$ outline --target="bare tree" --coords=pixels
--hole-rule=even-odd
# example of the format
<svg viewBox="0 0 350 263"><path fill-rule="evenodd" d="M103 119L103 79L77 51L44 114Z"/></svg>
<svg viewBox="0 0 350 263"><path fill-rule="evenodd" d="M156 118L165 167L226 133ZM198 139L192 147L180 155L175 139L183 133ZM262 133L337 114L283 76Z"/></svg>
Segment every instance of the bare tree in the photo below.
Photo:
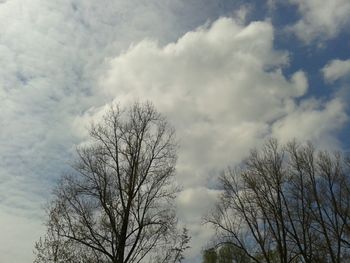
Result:
<svg viewBox="0 0 350 263"><path fill-rule="evenodd" d="M73 250L72 243L68 240L61 240L58 234L52 231L48 231L46 236L38 241L35 245L35 251L36 257L34 263L48 262L59 263L72 263L79 262L75 254L75 250Z"/></svg>
<svg viewBox="0 0 350 263"><path fill-rule="evenodd" d="M349 162L338 153L332 155L324 151L316 151L311 144L302 145L292 142L284 146L279 146L276 140L270 139L261 150L253 150L242 166L236 170L230 169L220 177L220 182L223 192L215 210L205 220L216 228L218 236L218 244L230 244L241 250L254 262L279 262L283 263L302 262L342 262L349 257L349 235L350 183Z"/></svg>
<svg viewBox="0 0 350 263"><path fill-rule="evenodd" d="M157 247L157 251L151 261L153 263L179 263L183 261L184 259L184 251L191 247L189 246L190 238L187 228L183 228L182 233L174 232L175 237L170 238L168 242L163 244L162 246Z"/></svg>
<svg viewBox="0 0 350 263"><path fill-rule="evenodd" d="M77 150L78 157L74 167L75 173L64 177L55 191L55 198L49 208L48 229L47 237L58 237L61 245L68 242L73 246L78 247L80 252L87 255L96 262L129 263L139 262L154 258L159 248L168 249L164 255L168 259L163 262L172 262L170 259L179 259L186 247L182 246L178 252L173 249L177 245L189 242L184 236L178 233L175 209L173 202L178 190L174 182L174 174L176 158L176 145L174 141L174 131L163 117L154 108L150 103L142 104L135 103L131 108L122 110L118 107L111 107L100 124L93 125L90 131L91 141ZM77 262L90 262L87 258ZM171 250L167 244L174 244ZM52 249L50 243L46 249ZM43 261L42 262L59 262L59 261Z"/></svg>

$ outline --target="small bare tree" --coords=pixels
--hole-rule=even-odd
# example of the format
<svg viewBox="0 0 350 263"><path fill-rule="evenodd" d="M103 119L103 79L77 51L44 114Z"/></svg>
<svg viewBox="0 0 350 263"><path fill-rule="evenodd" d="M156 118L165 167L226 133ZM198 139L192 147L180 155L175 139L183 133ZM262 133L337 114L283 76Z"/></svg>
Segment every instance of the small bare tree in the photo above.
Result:
<svg viewBox="0 0 350 263"><path fill-rule="evenodd" d="M302 145L292 142L284 146L279 146L276 140L272 139L266 143L261 150L253 150L240 169L230 169L219 178L223 192L215 210L205 220L216 228L218 236L218 243L233 245L242 251L254 262L278 262L282 263L303 262L328 262L337 263L342 262L349 257L349 235L350 183L349 162L338 153L332 155L326 152L316 152L311 144Z"/></svg>
<svg viewBox="0 0 350 263"><path fill-rule="evenodd" d="M79 252L77 257L73 257L74 262L91 262L134 263L143 261L162 255L158 253L161 247L165 258L163 262L174 262L181 257L188 241L188 236L181 235L176 228L177 221L173 202L178 190L174 182L174 174L176 158L176 145L174 141L174 131L163 117L154 108L150 103L142 104L135 103L130 109L122 110L118 107L112 107L107 113L100 124L93 125L90 131L91 141L77 150L78 157L74 167L75 173L64 177L54 192L55 198L49 208L48 232L45 238L46 242L41 241L37 245L37 262L62 262L55 260L48 261L44 255L51 251L55 253L63 248L54 248L52 244L63 246L69 245ZM181 250L173 250L177 246ZM41 256L45 258L40 261Z"/></svg>

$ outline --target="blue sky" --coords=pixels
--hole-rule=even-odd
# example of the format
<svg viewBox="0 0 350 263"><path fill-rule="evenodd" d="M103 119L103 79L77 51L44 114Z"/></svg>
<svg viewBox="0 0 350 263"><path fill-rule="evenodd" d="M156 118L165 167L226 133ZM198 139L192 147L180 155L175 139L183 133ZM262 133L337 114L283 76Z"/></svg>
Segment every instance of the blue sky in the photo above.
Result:
<svg viewBox="0 0 350 263"><path fill-rule="evenodd" d="M176 128L180 144L177 175L184 187L176 201L181 224L187 225L193 237L192 247L188 252L188 262L198 262L202 248L210 239L213 230L201 225L201 218L214 204L218 191L211 187L223 168L240 163L252 147L259 146L266 138L273 136L284 142L294 138L311 141L319 148L350 150L349 132L350 28L350 2L346 0L323 1L319 0L272 0L246 1L224 0L103 0L99 1L79 0L0 0L0 110L0 224L3 228L0 238L0 262L23 263L32 261L33 244L44 231L43 223L45 218L43 207L50 198L50 192L60 175L68 171L75 147L87 139L87 129L92 121L97 121L108 105L115 102L126 105L135 100L151 100Z"/></svg>

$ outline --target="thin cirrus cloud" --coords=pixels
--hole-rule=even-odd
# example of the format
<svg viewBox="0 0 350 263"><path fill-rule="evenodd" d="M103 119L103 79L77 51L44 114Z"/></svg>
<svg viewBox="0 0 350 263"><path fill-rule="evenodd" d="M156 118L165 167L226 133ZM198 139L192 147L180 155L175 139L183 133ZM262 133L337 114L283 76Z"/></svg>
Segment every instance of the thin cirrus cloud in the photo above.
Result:
<svg viewBox="0 0 350 263"><path fill-rule="evenodd" d="M343 126L347 119L344 104L337 96L327 101L303 98L308 90L308 82L306 74L302 71L297 71L287 78L283 73L283 68L288 67L289 53L273 48L274 30L270 22L254 22L244 25L231 18L220 18L210 25L203 26L182 36L175 42L163 45L151 40L145 40L133 45L127 50L109 61L109 69L99 77L100 91L107 97L115 98L113 103L120 103L125 106L136 100L151 100L159 110L166 115L175 126L180 143L179 158L177 168L178 177L184 188L178 199L178 207L182 222L187 224L193 237L193 246L189 253L189 262L194 262L200 253L201 248L209 242L210 231L201 225L201 218L211 206L218 192L215 189L215 179L225 167L239 163L247 154L250 148L258 145L271 135L283 141L295 138L311 140L323 148L338 143L333 133ZM76 119L75 124L77 128L85 126L92 120L100 117L107 105L97 108L92 108ZM203 200L206 196L208 202L203 206ZM196 214L191 212L195 206Z"/></svg>

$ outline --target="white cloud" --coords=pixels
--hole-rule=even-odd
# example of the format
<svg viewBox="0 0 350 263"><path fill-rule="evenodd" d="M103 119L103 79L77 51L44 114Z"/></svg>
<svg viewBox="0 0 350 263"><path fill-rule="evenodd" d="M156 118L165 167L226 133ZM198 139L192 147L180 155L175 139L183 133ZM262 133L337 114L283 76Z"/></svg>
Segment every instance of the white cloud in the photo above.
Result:
<svg viewBox="0 0 350 263"><path fill-rule="evenodd" d="M286 142L293 139L302 140L300 141L307 140L312 141L318 147L327 149L335 149L340 147L334 136L334 131L343 126L348 119L344 104L340 99L336 98L323 104L319 101L311 100L304 101L297 109L274 123L272 127L272 134L282 142Z"/></svg>
<svg viewBox="0 0 350 263"><path fill-rule="evenodd" d="M21 263L31 261L32 255L33 240L38 239L43 219L42 205L49 195L53 184L59 175L69 168L73 145L81 140L79 132L73 124L75 116L95 105L103 105L108 98L101 96L98 90L97 78L106 68L106 58L113 56L128 48L131 42L138 42L145 38L159 39L160 43L166 43L176 38L183 33L214 18L223 11L215 0L166 0L162 1L152 0L140 2L136 0L96 1L74 0L13 0L0 2L0 97L1 101L0 136L0 218L7 221L6 230L0 238L0 246L6 249L0 255L0 262ZM20 229L24 234L17 234ZM80 131L87 127L79 127Z"/></svg>
<svg viewBox="0 0 350 263"><path fill-rule="evenodd" d="M38 224L38 220L34 220L31 218L21 217L1 211L0 214L0 223L2 227L0 243L0 247L1 259L6 259L6 262L10 263L25 262L23 257L21 251L33 251L33 244L37 241L36 237L40 235L43 231L43 225ZM26 262L32 262L28 257Z"/></svg>
<svg viewBox="0 0 350 263"><path fill-rule="evenodd" d="M137 98L152 100L160 111L167 115L177 129L181 145L179 154L178 175L185 188L178 198L179 213L184 223L188 224L194 234L190 261L200 251L200 247L209 239L210 233L199 224L201 214L213 204L216 191L207 189L222 169L229 165L237 163L247 154L250 148L260 143L268 136L279 131L299 129L289 124L296 121L291 116L314 114L329 121L319 128L317 139L332 138L332 132L342 125L342 121L330 121L331 117L345 116L343 107L330 106L333 102L327 101L325 106L304 107L296 103L307 91L307 77L302 71L296 72L289 78L283 75L282 68L288 66L288 52L274 50L273 41L274 37L273 26L267 22L256 22L242 26L247 9L235 13L240 16L240 23L228 18L219 19L211 27L209 22L224 12L220 1L204 0L151 0L141 3L135 0L123 1L98 1L72 0L55 1L34 0L1 1L0 10L0 96L1 100L0 137L0 223L8 229L0 238L0 262L23 263L31 259L33 241L37 239L42 229L42 207L57 176L68 169L72 145L81 142L90 119L100 112L112 99L125 104ZM207 24L197 30L186 32L202 24ZM305 124L305 130L309 132L309 127Z"/></svg>
<svg viewBox="0 0 350 263"><path fill-rule="evenodd" d="M203 220L202 218L212 209L217 199L218 195L221 191L209 189L205 187L191 187L183 190L180 194L177 199L178 216L181 218L181 223L187 227L190 231L190 234L193 238L191 244L191 250L187 251L187 255L186 256L189 260L189 262L194 262L195 259L198 259L198 255L205 245L209 244L211 240L214 233L213 229L208 225L202 225Z"/></svg>
<svg viewBox="0 0 350 263"><path fill-rule="evenodd" d="M290 3L297 5L299 11L301 15L300 20L294 24L291 28L300 39L307 43L309 43L314 40L327 40L336 37L342 29L348 28L350 24L350 1L346 0L333 0L329 1L313 0L289 0Z"/></svg>
<svg viewBox="0 0 350 263"><path fill-rule="evenodd" d="M181 150L178 168L184 179L186 185L205 184L205 176L210 169L219 169L235 160L240 161L249 148L254 145L258 138L264 138L268 132L268 123L288 113L293 104L293 98L303 95L308 87L304 73L296 72L289 81L281 72L280 68L288 63L288 53L273 50L273 26L266 22L255 22L245 27L237 24L233 19L223 18L214 23L210 28L200 28L196 31L187 33L175 43L171 43L163 47L152 41L142 41L111 61L111 70L99 80L106 93L127 104L135 99L148 99L154 102L158 109L169 117L178 129L181 142Z"/></svg>
<svg viewBox="0 0 350 263"><path fill-rule="evenodd" d="M333 82L344 77L349 76L350 76L350 59L348 60L342 60L336 59L331 61L322 69L323 75L326 81L331 82Z"/></svg>
<svg viewBox="0 0 350 263"><path fill-rule="evenodd" d="M179 214L183 222L187 222L193 235L194 248L188 253L192 256L200 254L200 247L208 242L210 232L200 226L200 212L205 210L213 204L213 192L206 188L214 182L221 170L230 165L239 163L248 153L250 148L258 145L271 135L276 136L283 141L296 137L300 139L309 139L315 142L336 143L333 133L344 124L346 117L343 105L336 99L324 102L311 99L301 99L307 93L308 83L305 73L301 71L295 72L289 79L283 75L282 68L288 66L288 53L274 49L273 44L274 34L272 25L268 22L253 22L246 26L229 18L221 18L212 24L187 33L175 42L160 46L156 41L145 40L133 45L122 54L110 60L110 69L98 80L104 93L123 105L127 105L136 99L153 101L157 108L168 117L175 126L180 143L179 159L177 168L179 180L185 188L178 198ZM93 109L76 120L76 126L83 126L105 109ZM207 200L204 204L199 204L200 200Z"/></svg>

